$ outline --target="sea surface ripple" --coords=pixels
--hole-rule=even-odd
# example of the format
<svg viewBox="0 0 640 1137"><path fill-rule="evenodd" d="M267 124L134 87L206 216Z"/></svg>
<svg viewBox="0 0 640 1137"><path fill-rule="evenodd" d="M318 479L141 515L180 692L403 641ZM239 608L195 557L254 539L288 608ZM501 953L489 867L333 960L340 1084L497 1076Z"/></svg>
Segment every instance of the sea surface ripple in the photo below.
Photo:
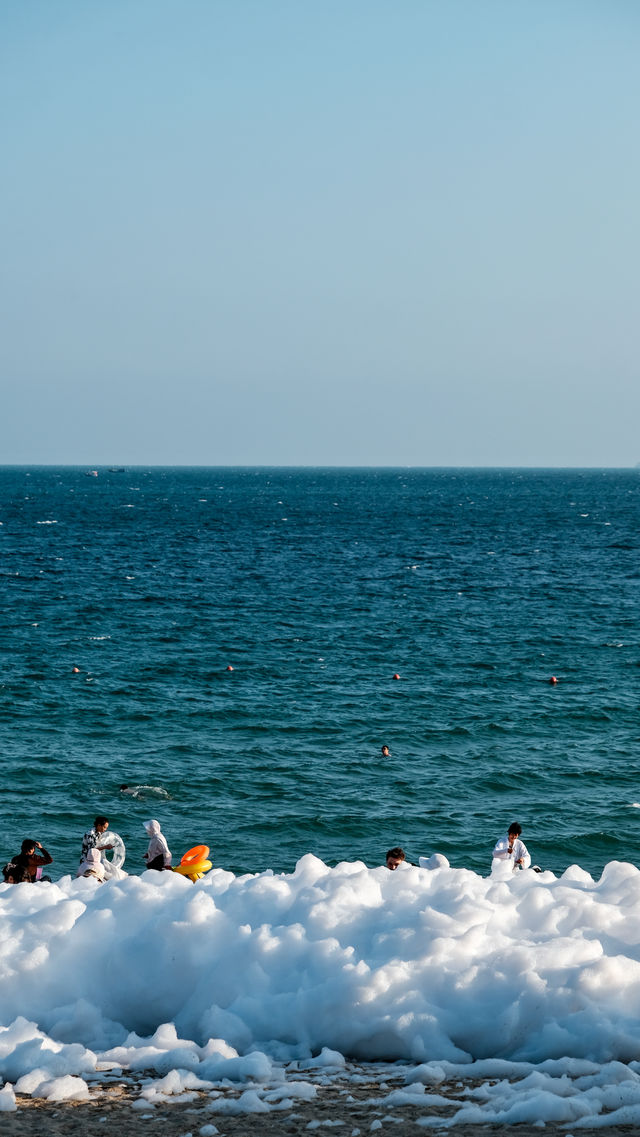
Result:
<svg viewBox="0 0 640 1137"><path fill-rule="evenodd" d="M493 842L517 818L535 862L558 873L574 862L596 875L610 859L640 862L640 786L637 757L640 666L640 472L631 470L481 470L216 468L99 470L96 478L77 468L0 468L0 566L5 632L0 642L1 857L8 859L25 835L40 840L54 853L54 876L76 869L82 832L103 811L128 845L128 871L141 871L146 840L141 821L156 816L177 856L196 843L209 843L215 863L236 872L287 871L308 851L330 864L357 859L379 865L388 846L402 843L411 861L439 850L454 864L487 873ZM130 796L119 792L120 783L143 787Z"/></svg>

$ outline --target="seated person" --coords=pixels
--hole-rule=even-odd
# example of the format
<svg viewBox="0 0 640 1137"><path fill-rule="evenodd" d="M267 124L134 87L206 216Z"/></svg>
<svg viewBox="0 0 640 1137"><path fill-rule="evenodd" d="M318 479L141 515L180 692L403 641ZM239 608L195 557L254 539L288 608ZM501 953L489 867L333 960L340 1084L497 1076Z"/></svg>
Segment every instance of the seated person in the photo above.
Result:
<svg viewBox="0 0 640 1137"><path fill-rule="evenodd" d="M531 857L525 845L520 839L522 828L519 823L515 822L510 825L507 836L499 839L494 848L493 855L493 860L511 861L513 870L529 868L531 861Z"/></svg>
<svg viewBox="0 0 640 1137"><path fill-rule="evenodd" d="M42 846L40 842L29 839L24 839L21 846L21 853L16 855L3 869L3 875L6 882L11 883L34 882L39 879L50 881L49 877L42 877L42 870L43 866L51 864L53 860L51 856ZM36 855L36 848L41 851L42 856Z"/></svg>
<svg viewBox="0 0 640 1137"><path fill-rule="evenodd" d="M147 862L146 869L163 870L171 870L172 856L165 838L161 832L160 823L156 820L150 820L142 824L150 837L149 845L144 857Z"/></svg>
<svg viewBox="0 0 640 1137"><path fill-rule="evenodd" d="M404 851L401 847L395 847L387 851L385 861L386 859L386 867L391 871L395 871L402 863L406 863L406 855Z"/></svg>
<svg viewBox="0 0 640 1137"><path fill-rule="evenodd" d="M91 848L87 853L86 857L80 864L75 877L83 877L96 879L101 882L105 882L106 876L105 869L101 859L100 853L97 848Z"/></svg>

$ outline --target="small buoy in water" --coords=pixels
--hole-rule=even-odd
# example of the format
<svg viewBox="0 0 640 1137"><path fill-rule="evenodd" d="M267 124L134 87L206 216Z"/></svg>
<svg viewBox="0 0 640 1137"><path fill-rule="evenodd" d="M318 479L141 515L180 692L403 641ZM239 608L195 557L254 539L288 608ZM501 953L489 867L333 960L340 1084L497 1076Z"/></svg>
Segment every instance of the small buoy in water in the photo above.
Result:
<svg viewBox="0 0 640 1137"><path fill-rule="evenodd" d="M400 676L397 672L393 675L393 679L396 680L400 680Z"/></svg>
<svg viewBox="0 0 640 1137"><path fill-rule="evenodd" d="M80 673L80 669L78 667L74 666L71 671L75 674Z"/></svg>
<svg viewBox="0 0 640 1137"><path fill-rule="evenodd" d="M233 671L234 669L232 665L228 665L226 669L228 671Z"/></svg>
<svg viewBox="0 0 640 1137"><path fill-rule="evenodd" d="M552 685L556 685L558 681L556 677L555 676L551 676L549 680L549 684Z"/></svg>

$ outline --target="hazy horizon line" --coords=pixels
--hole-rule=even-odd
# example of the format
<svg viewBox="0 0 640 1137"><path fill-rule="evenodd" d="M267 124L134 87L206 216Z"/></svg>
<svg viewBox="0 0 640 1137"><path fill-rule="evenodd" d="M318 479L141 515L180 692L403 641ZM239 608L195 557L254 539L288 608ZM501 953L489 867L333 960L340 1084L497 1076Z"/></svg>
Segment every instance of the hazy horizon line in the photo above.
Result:
<svg viewBox="0 0 640 1137"><path fill-rule="evenodd" d="M185 469L211 469L230 470L234 469L295 470L372 470L376 469L401 470L485 470L554 471L558 470L627 471L640 470L640 463L622 466L578 465L512 465L446 464L424 465L388 463L374 464L274 463L228 463L214 464L192 463L104 463L90 464L74 462L15 462L11 463L0 463L0 469L59 469L82 470L89 474L93 472L126 472L130 470Z"/></svg>

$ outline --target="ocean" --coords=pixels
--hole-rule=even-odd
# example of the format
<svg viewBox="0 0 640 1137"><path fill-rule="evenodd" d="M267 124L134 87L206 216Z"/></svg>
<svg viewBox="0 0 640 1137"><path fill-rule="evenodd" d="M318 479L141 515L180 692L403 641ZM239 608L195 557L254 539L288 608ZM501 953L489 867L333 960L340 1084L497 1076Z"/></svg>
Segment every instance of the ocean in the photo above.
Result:
<svg viewBox="0 0 640 1137"><path fill-rule="evenodd" d="M127 845L127 871L141 873L147 841L141 822L157 817L177 860L193 844L209 844L214 865L234 872L288 872L309 852L329 865L360 860L379 866L388 847L402 845L411 861L439 851L455 866L488 875L494 841L517 819L535 864L559 874L574 863L597 877L612 859L640 864L640 788L638 772L640 653L640 470L168 468L97 469L6 466L0 470L0 538L3 606L0 702L0 855L5 862L26 836L41 841L54 857L53 880L77 867L83 831L103 812Z"/></svg>

